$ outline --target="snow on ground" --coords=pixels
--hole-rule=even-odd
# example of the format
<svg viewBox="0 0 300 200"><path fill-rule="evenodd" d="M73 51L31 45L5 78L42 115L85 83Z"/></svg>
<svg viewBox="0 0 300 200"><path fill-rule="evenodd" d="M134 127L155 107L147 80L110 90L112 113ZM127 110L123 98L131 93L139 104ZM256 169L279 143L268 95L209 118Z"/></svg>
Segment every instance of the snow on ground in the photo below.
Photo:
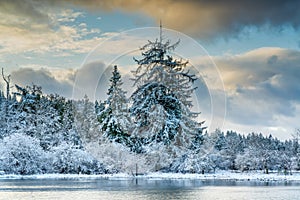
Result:
<svg viewBox="0 0 300 200"><path fill-rule="evenodd" d="M287 175L275 173L265 174L261 172L238 173L234 172L226 171L217 171L219 172L208 174L192 174L170 173L151 173L143 175L140 175L136 177L132 175L122 173L114 174L94 175L72 174L49 174L27 175L24 176L20 175L0 175L0 180L3 179L94 179L103 178L112 180L115 179L119 180L126 179L138 178L153 179L184 179L207 180L218 180L241 181L246 181L269 182L283 182L289 181L300 182L300 173L295 172L293 175Z"/></svg>
<svg viewBox="0 0 300 200"><path fill-rule="evenodd" d="M172 179L187 179L208 180L222 180L243 181L256 181L260 182L271 181L295 181L300 182L300 173L295 173L292 175L287 175L275 173L265 174L260 172L238 173L227 171L219 171L219 172L208 174L189 174L167 173L154 173L146 175L143 177L150 178Z"/></svg>

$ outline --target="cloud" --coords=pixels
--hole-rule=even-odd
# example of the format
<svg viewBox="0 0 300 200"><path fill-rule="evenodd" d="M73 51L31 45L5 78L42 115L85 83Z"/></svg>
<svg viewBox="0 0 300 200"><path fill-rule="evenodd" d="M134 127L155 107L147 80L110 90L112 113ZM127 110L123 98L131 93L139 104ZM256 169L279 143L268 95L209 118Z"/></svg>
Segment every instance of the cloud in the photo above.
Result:
<svg viewBox="0 0 300 200"><path fill-rule="evenodd" d="M300 69L300 51L289 49L273 47L265 47L252 50L241 54L216 56L211 57L220 72L220 76L224 83L225 92L227 97L226 105L227 109L225 121L224 130L232 130L239 131L243 133L256 132L263 132L267 134L274 133L279 136L281 131L281 138L287 139L295 128L299 127L300 109L300 89L299 85ZM200 56L192 60L194 61L193 65L199 69L200 74L205 80L210 79L216 75L216 71L208 56ZM212 84L207 84L209 92L213 92L222 89L212 78ZM216 114L216 118L223 117Z"/></svg>
<svg viewBox="0 0 300 200"><path fill-rule="evenodd" d="M47 11L49 10L47 7L48 5L46 1L41 1L29 0L25 1L19 0L13 1L5 0L1 0L0 3L0 14L1 16L0 21L1 25L14 25L18 27L26 27L30 24L42 24L49 21L49 16Z"/></svg>
<svg viewBox="0 0 300 200"><path fill-rule="evenodd" d="M88 0L84 1L76 0L63 0L45 1L27 0L23 1L19 0L14 1L2 0L0 3L0 23L2 27L8 25L20 29L27 29L29 26L31 30L49 29L53 29L57 24L65 22L74 22L76 18L83 16L83 13L74 11L70 9L62 9L59 7L74 6L81 7L96 11L97 10L111 11L120 10L127 12L136 12L143 13L157 21L162 20L165 27L180 31L202 39L211 39L219 36L226 37L239 34L247 26L277 28L279 31L285 24L299 29L300 21L300 13L297 11L300 6L300 2L296 0L292 0L286 1L282 0L274 1L270 0L254 1L237 1L233 0L225 1L187 0L186 1L170 0L159 1L157 0L146 1L134 0L123 1L115 0Z"/></svg>
<svg viewBox="0 0 300 200"><path fill-rule="evenodd" d="M105 66L105 64L101 61L93 61L95 62L86 63L80 68L76 70L72 69L65 69L51 68L46 66L32 65L26 65L16 70L12 71L11 76L13 84L17 84L23 86L29 86L33 84L37 85L42 87L42 91L47 94L52 94L56 93L70 99L82 99L86 94L92 102L97 99L104 100L109 86L109 81L111 74L111 70Z"/></svg>
<svg viewBox="0 0 300 200"><path fill-rule="evenodd" d="M4 0L0 2L0 37L5 39L0 41L0 54L15 54L27 52L40 53L50 52L54 54L59 54L69 52L74 54L79 53L87 53L97 44L102 40L98 37L100 30L95 28L91 29L78 25L79 26L70 25L70 22L74 23L76 19L84 17L84 13L69 9L61 8L56 2L30 0L20 1L21 0L13 1Z"/></svg>
<svg viewBox="0 0 300 200"><path fill-rule="evenodd" d="M300 6L300 2L296 0L291 0L287 1L281 0L276 1L268 0L263 0L258 2L254 1L234 1L236 0L222 1L192 0L181 1L175 0L167 0L161 1L155 0L149 1L131 0L127 1L111 0L89 0L85 1L73 0L64 0L66 2L85 7L95 10L99 9L108 11L115 10L123 10L129 12L141 12L153 18L157 21L162 20L164 25L169 28L175 29L204 39L213 38L220 35L224 36L233 34L237 34L246 26L254 26L261 27L265 25L280 28L285 25L290 25L296 28L298 28L300 24L300 13L297 11Z"/></svg>
<svg viewBox="0 0 300 200"><path fill-rule="evenodd" d="M300 52L293 50L277 48L261 48L238 55L230 56L215 57L214 59L221 72L228 97L227 106L227 119L233 123L248 125L272 127L279 123L279 118L299 118L300 114L295 107L300 104L300 89L299 85L300 67Z"/></svg>
<svg viewBox="0 0 300 200"><path fill-rule="evenodd" d="M34 84L42 87L42 91L46 94L58 94L68 98L78 99L82 99L86 95L93 101L100 98L100 96L103 101L106 97L106 93L109 85L109 79L111 75L111 71L107 69L103 62L99 61L94 61L96 62L86 63L80 68L76 70L72 69L67 69L51 68L46 66L34 65L26 65L16 70L12 71L11 76L12 84L17 84L21 86L30 86Z"/></svg>
<svg viewBox="0 0 300 200"><path fill-rule="evenodd" d="M93 101L97 99L96 97L96 93L99 94L97 90L101 89L101 95L105 94L107 90L108 86L107 85L103 85L103 83L108 82L106 79L110 77L106 77L105 72L106 68L105 64L101 61L94 61L92 62L86 63L80 68L75 72L74 86L72 98L77 99L82 99L86 94L89 98L89 99ZM100 84L100 87L97 86Z"/></svg>
<svg viewBox="0 0 300 200"><path fill-rule="evenodd" d="M60 70L60 74L65 73L64 78L60 77L61 78L56 78L53 74L52 72L45 68L34 69L32 68L19 68L11 73L12 81L15 84L17 84L21 86L29 86L33 84L35 84L42 87L43 92L47 94L52 94L56 93L65 97L71 97L72 93L73 84L72 83L72 71L64 70Z"/></svg>
<svg viewBox="0 0 300 200"><path fill-rule="evenodd" d="M285 49L281 48L270 47L268 48L260 48L242 54L231 56L225 56L213 57L222 74L225 85L228 91L235 92L240 92L244 90L251 90L259 88L264 89L268 89L268 94L277 96L278 98L283 97L288 100L299 100L300 96L295 96L300 90L297 84L300 73L300 52L296 50Z"/></svg>
<svg viewBox="0 0 300 200"><path fill-rule="evenodd" d="M109 65L109 66L100 60L95 60L97 61L88 62L84 64L81 68L76 71L75 76L73 95L73 99L81 99L85 95L87 95L91 101L98 100L103 101L107 99L107 92L110 85L110 79L112 75L113 65ZM118 65L118 69L122 77L122 81L123 83L122 87L127 93L127 98L134 92L135 88L134 86L133 88L132 74L129 70L133 68L130 66L122 65Z"/></svg>

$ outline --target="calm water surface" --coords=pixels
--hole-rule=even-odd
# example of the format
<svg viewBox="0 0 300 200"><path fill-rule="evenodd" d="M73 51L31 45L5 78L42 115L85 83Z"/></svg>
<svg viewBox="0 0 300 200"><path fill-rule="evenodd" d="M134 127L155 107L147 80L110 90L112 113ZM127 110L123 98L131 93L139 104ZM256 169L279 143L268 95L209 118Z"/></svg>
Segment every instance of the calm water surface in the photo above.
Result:
<svg viewBox="0 0 300 200"><path fill-rule="evenodd" d="M171 180L137 179L119 179L115 180L101 179L40 179L36 180L24 179L0 179L0 199L7 200L47 199L82 200L106 199L110 200L119 199L141 199L145 200L160 199L190 199L211 200L215 199L224 200L244 200L248 199L259 200L300 200L300 183L295 183L291 182L285 183L259 183L243 181L225 181L215 180L211 181L191 180Z"/></svg>

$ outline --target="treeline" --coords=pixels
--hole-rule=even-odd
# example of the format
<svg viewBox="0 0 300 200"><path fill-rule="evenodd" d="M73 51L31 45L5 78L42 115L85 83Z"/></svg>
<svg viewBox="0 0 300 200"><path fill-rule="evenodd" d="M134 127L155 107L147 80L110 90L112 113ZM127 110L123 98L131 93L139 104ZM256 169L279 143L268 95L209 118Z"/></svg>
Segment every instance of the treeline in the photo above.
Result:
<svg viewBox="0 0 300 200"><path fill-rule="evenodd" d="M15 87L16 92L10 94L8 92L6 97L2 91L0 94L0 171L7 173L25 174L46 173L108 173L107 169L95 158L85 151L83 144L81 135L82 127L76 127L75 123L75 117L80 117L84 102L80 101L75 103L58 95L44 95L40 87L34 85L30 87L21 87L17 85ZM79 107L77 110L75 106Z"/></svg>
<svg viewBox="0 0 300 200"><path fill-rule="evenodd" d="M5 139L19 133L37 140L42 150L48 153L54 151L63 144L69 145L71 149L77 149L81 150L85 147L91 147L87 144L94 142L94 146L100 146L94 151L94 155L101 155L98 159L106 163L107 160L119 160L101 153L106 144L118 144L120 148L115 148L116 152L120 149L128 153L129 157L133 154L142 154L140 163L145 161L145 166L150 166L155 163L154 170L164 170L175 159L199 144L203 129L202 123L195 120L199 114L192 111L193 104L191 97L196 88L193 84L197 78L188 71L188 61L174 58L169 53L175 49L179 42L172 44L168 41L156 40L145 45L141 48L142 52L142 59L134 59L139 67L133 72L133 81L136 89L128 100L122 87L122 81L117 66L114 67L106 100L102 102L90 103L86 97L81 101L71 101L56 95L43 95L40 87L34 86L24 88L16 85L17 92L10 94L10 76L5 76L2 70L2 76L6 84L6 98L1 94L1 103L3 115L1 117L1 137ZM64 173L76 171L82 172L82 167L70 170L69 167L63 167L59 172ZM113 170L120 168L110 166L115 164L111 162L109 168ZM20 161L13 161L13 165L20 165ZM8 151L8 156L15 156Z"/></svg>
<svg viewBox="0 0 300 200"><path fill-rule="evenodd" d="M0 170L9 173L27 174L32 173L103 173L124 172L131 173L137 165L142 173L157 171L191 173L202 173L213 172L217 169L228 170L264 170L266 174L271 170L287 173L292 170L299 170L299 132L293 140L281 141L271 136L266 138L261 134L251 134L245 136L232 132L223 133L218 130L210 134L206 133L202 122L197 121L198 114L192 111L193 106L192 95L197 88L194 83L198 78L189 71L188 61L178 58L173 58L171 53L179 43L172 44L168 41L157 40L149 42L141 48L141 59L135 59L138 67L133 73L134 92L127 98L126 92L122 87L122 78L117 66L113 68L106 100L91 103L86 95L82 100L75 101L66 99L58 95L49 95L43 94L41 88L35 85L23 87L16 85L14 94L10 92L10 77L4 75L2 70L2 76L6 84L6 95L0 91Z"/></svg>
<svg viewBox="0 0 300 200"><path fill-rule="evenodd" d="M57 95L44 95L39 87L35 86L23 88L17 85L17 92L8 98L0 91L0 110L1 116L0 131L1 135L0 150L0 170L6 173L28 174L39 173L100 173L129 172L133 170L135 163L139 165L141 171L146 172L156 171L188 173L211 173L218 169L247 171L252 170L261 170L268 174L270 170L283 173L289 173L293 170L300 170L300 151L299 140L300 132L296 133L294 138L284 141L279 140L271 136L252 133L245 136L232 131L224 133L219 130L209 134L202 134L184 151L178 149L174 151L175 147L164 143L149 144L145 143L143 147L144 151L137 154L131 146L104 134L101 123L97 114L97 105L89 101L87 97L78 101L71 101ZM129 134L127 139L122 139L128 141L132 139Z"/></svg>
<svg viewBox="0 0 300 200"><path fill-rule="evenodd" d="M232 131L224 133L219 130L217 130L210 134L204 134L201 145L191 153L185 154L172 165L170 170L176 172L193 172L198 173L213 172L217 169L226 170L237 170L242 171L257 170L261 170L268 174L271 170L287 174L292 172L292 170L300 170L300 148L299 146L300 132L296 133L293 139L282 141L275 138L272 135L266 136L259 134L252 133L245 136Z"/></svg>

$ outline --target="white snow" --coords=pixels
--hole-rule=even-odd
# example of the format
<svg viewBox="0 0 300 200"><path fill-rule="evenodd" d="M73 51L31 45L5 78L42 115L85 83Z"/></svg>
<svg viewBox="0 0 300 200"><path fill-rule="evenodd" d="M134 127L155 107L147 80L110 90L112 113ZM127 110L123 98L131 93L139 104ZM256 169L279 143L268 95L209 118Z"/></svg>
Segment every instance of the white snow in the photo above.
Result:
<svg viewBox="0 0 300 200"><path fill-rule="evenodd" d="M143 175L140 175L136 177L125 173L111 174L94 175L74 174L49 174L27 175L13 175L15 174L7 175L0 175L0 180L3 179L97 179L102 178L112 180L120 180L136 178L142 179L161 180L183 179L196 180L220 180L237 181L272 182L286 182L291 181L296 182L300 182L300 172L294 172L293 175L287 175L279 174L275 173L265 174L261 172L237 173L228 171L217 171L219 172L208 174L192 174L170 173L151 173Z"/></svg>
<svg viewBox="0 0 300 200"><path fill-rule="evenodd" d="M186 179L207 180L222 180L241 181L256 181L260 182L275 181L300 181L300 173L295 173L292 175L287 175L275 173L265 174L261 172L238 173L228 171L219 171L219 172L207 174L192 174L170 173L154 173L148 174L143 177L147 178L168 179Z"/></svg>

